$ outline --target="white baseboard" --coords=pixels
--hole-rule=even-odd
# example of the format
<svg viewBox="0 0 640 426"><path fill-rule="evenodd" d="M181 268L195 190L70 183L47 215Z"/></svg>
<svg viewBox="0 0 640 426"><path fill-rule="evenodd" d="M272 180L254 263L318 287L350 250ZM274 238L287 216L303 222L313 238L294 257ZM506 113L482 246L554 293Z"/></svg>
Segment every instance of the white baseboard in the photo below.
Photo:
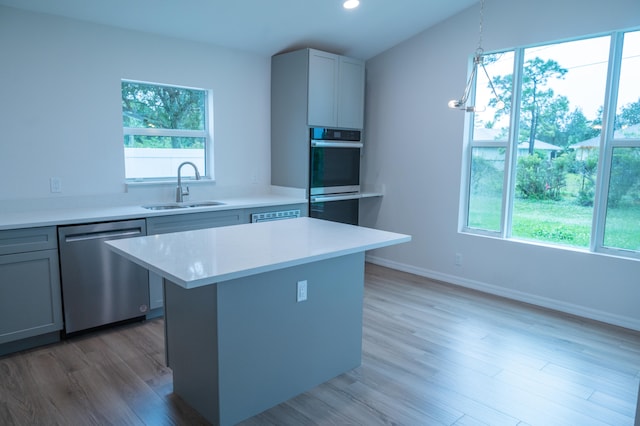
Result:
<svg viewBox="0 0 640 426"><path fill-rule="evenodd" d="M397 262L366 254L366 261L378 265L451 284L518 301L593 320L638 331L640 331L640 320L630 318L602 311L527 293L453 275L446 274Z"/></svg>

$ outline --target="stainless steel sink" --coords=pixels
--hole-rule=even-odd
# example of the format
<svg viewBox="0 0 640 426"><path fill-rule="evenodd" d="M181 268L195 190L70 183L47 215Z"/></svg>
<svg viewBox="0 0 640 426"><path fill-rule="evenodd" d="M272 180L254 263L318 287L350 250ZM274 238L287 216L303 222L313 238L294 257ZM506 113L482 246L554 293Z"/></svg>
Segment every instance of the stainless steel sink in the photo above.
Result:
<svg viewBox="0 0 640 426"><path fill-rule="evenodd" d="M191 202L176 203L176 202L160 204L148 205L141 206L146 209L153 210L168 210L189 208L204 207L208 207L215 206L224 205L224 203L216 201L195 201Z"/></svg>
<svg viewBox="0 0 640 426"><path fill-rule="evenodd" d="M181 205L175 204L160 204L158 205L146 205L142 206L143 208L151 210L160 210L179 209L184 208L186 207Z"/></svg>
<svg viewBox="0 0 640 426"><path fill-rule="evenodd" d="M189 208L190 207L202 207L215 206L224 205L224 203L216 201L202 201L200 202L187 202L183 203L184 206Z"/></svg>

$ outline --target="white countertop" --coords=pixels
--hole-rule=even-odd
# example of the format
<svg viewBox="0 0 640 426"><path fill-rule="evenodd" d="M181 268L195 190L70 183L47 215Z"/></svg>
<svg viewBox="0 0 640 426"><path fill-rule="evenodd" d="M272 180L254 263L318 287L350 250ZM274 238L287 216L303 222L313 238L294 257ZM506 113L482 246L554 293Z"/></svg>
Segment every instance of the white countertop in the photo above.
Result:
<svg viewBox="0 0 640 426"><path fill-rule="evenodd" d="M184 214L208 211L215 211L292 204L302 204L308 202L303 196L272 194L239 197L215 198L216 201L224 202L224 205L203 207L163 210L151 210L143 208L142 205L159 203L148 202L137 205L84 205L72 199L64 208L43 208L43 207L7 210L0 211L0 230L85 223L143 218L158 216ZM191 200L194 202L203 200Z"/></svg>
<svg viewBox="0 0 640 426"><path fill-rule="evenodd" d="M410 241L411 236L304 217L300 218L223 227L107 241L114 251L187 289L256 274Z"/></svg>

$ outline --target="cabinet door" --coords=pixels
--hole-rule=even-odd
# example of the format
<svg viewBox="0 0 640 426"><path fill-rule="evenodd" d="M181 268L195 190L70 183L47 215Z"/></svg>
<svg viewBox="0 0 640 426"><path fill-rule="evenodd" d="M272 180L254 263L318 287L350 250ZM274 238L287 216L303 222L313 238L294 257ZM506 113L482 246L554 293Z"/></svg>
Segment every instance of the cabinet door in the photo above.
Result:
<svg viewBox="0 0 640 426"><path fill-rule="evenodd" d="M337 122L338 112L337 107L339 56L334 54L309 49L309 56L308 85L308 123L310 126L331 127L337 127Z"/></svg>
<svg viewBox="0 0 640 426"><path fill-rule="evenodd" d="M45 250L0 256L0 344L18 340L60 330L62 329L62 313L60 292L59 271L57 250Z"/></svg>
<svg viewBox="0 0 640 426"><path fill-rule="evenodd" d="M340 57L338 93L338 119L337 123L338 127L362 129L364 122L364 104L365 82L365 69L363 61L346 57Z"/></svg>

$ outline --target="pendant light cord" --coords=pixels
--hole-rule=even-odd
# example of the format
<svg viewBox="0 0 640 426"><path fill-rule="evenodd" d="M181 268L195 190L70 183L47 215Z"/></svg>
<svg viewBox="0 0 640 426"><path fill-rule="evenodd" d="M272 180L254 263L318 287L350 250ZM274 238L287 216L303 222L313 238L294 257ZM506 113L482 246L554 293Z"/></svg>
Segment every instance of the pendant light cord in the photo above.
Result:
<svg viewBox="0 0 640 426"><path fill-rule="evenodd" d="M483 24L484 6L485 0L480 0L480 8L479 29L479 34L478 45L476 51L476 56L481 56L483 52L482 43L483 28Z"/></svg>

